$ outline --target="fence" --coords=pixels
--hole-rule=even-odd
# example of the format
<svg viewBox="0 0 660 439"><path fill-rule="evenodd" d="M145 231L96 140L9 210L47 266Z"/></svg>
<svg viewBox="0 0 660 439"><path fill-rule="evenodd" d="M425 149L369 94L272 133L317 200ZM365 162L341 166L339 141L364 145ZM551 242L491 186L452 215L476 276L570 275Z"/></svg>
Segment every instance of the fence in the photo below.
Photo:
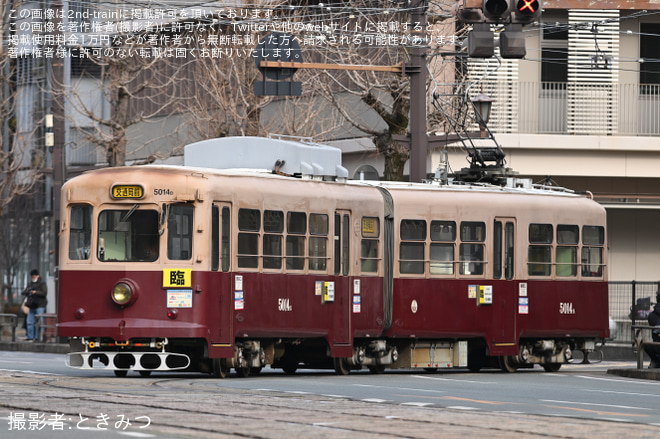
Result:
<svg viewBox="0 0 660 439"><path fill-rule="evenodd" d="M647 324L647 317L656 301L656 296L660 289L660 281L647 282L629 281L611 281L609 284L609 311L610 317L616 324L611 333L612 342L631 344L633 339L632 325ZM645 334L645 339L650 340L651 334Z"/></svg>
<svg viewBox="0 0 660 439"><path fill-rule="evenodd" d="M489 123L489 128L496 133L515 132L537 134L655 136L660 135L660 85L654 84L579 83L573 82L531 82L519 81L516 88L506 81L494 81L487 85L487 93L498 101L494 107ZM512 119L512 113L518 116Z"/></svg>

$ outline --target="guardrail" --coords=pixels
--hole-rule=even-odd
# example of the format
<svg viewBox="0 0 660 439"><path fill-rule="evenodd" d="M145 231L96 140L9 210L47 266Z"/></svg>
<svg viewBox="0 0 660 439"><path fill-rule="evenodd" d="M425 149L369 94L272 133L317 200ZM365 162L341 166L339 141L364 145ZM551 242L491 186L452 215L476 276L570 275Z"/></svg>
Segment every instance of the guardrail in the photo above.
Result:
<svg viewBox="0 0 660 439"><path fill-rule="evenodd" d="M45 314L47 313L34 317L36 317L35 324L35 328L37 329L38 339L42 342L47 343L56 341L57 314Z"/></svg>
<svg viewBox="0 0 660 439"><path fill-rule="evenodd" d="M16 330L18 323L18 316L15 314L0 313L0 340L2 336L3 329L7 327L11 329L11 341L14 342L16 341Z"/></svg>
<svg viewBox="0 0 660 439"><path fill-rule="evenodd" d="M637 369L643 369L644 353L646 352L652 360L656 356L660 353L660 342L648 341L645 340L645 334L649 333L653 330L659 328L646 325L631 325L634 332L634 337L633 341L637 356Z"/></svg>

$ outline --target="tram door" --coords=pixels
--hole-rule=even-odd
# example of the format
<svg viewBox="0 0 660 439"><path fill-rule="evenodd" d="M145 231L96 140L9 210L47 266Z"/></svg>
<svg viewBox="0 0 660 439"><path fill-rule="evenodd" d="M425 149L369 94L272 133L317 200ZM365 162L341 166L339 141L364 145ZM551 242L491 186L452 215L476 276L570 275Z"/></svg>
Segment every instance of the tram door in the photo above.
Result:
<svg viewBox="0 0 660 439"><path fill-rule="evenodd" d="M515 322L518 306L518 289L515 280L515 236L516 222L515 218L496 217L494 221L493 234L493 271L492 275L494 280L509 281L498 283L493 293L494 304L497 308L493 310L494 328L498 328L494 335L496 344L507 344L515 342Z"/></svg>
<svg viewBox="0 0 660 439"><path fill-rule="evenodd" d="M333 305L335 310L333 314L334 326L333 342L335 346L340 347L341 345L350 346L351 342L350 323L351 298L350 289L352 282L350 277L351 245L351 216L349 211L336 210L334 220L334 272L336 281L335 286L335 301ZM349 356L352 354L352 347L347 355L343 355L337 354L332 356Z"/></svg>
<svg viewBox="0 0 660 439"><path fill-rule="evenodd" d="M210 280L211 302L209 306L209 325L218 325L212 328L212 342L215 347L227 347L233 344L232 316L234 300L232 286L230 242L231 230L231 204L222 202L214 202L212 209L211 248L211 275Z"/></svg>

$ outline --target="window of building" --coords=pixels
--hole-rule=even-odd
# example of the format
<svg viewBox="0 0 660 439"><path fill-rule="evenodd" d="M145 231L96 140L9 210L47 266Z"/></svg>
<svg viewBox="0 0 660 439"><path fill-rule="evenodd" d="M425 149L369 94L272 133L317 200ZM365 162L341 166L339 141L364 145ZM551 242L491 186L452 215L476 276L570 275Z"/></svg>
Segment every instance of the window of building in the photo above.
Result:
<svg viewBox="0 0 660 439"><path fill-rule="evenodd" d="M640 65L640 79L641 89L643 93L657 93L657 87L652 87L660 84L660 62L657 61L660 59L660 23L640 23L640 58L644 60Z"/></svg>
<svg viewBox="0 0 660 439"><path fill-rule="evenodd" d="M565 24L568 19L567 13L558 11L553 11L553 16L548 15L547 21L543 23L543 29L541 43L541 79L543 90L564 90L568 81L568 36L569 38L568 26Z"/></svg>

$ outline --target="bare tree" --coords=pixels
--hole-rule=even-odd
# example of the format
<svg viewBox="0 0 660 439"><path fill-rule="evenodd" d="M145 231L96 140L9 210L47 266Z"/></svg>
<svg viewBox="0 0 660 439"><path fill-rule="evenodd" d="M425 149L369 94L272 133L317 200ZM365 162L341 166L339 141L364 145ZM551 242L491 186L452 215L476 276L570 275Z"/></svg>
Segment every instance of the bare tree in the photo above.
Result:
<svg viewBox="0 0 660 439"><path fill-rule="evenodd" d="M0 262L2 267L3 289L6 294L6 303L10 306L14 305L13 293L22 287L19 283L18 277L22 263L27 255L31 245L35 222L39 219L34 214L33 196L19 196L14 198L0 221L1 225L0 230Z"/></svg>
<svg viewBox="0 0 660 439"><path fill-rule="evenodd" d="M35 120L33 125L23 129L17 125L23 121L16 118L16 101L22 91L26 96L30 90L16 83L16 64L18 60L15 52L10 55L9 50L13 45L9 45L10 12L13 2L0 2L0 34L3 40L0 46L0 186L0 228L5 229L8 225L6 218L9 208L14 200L25 195L31 194L42 179L41 171L45 165L43 151L38 142L36 126L42 125L43 121ZM5 285L6 276L2 275L2 294L0 294L0 310L4 309L5 295L6 290ZM0 271L6 275L5 267L8 261L2 257ZM3 235L0 234L0 248L4 248L6 244L2 242Z"/></svg>
<svg viewBox="0 0 660 439"><path fill-rule="evenodd" d="M327 22L340 22L340 34L332 39L336 44L328 44L320 51L314 54L314 58L330 63L369 66L402 66L409 62L411 47L425 46L429 54L444 48L445 44L455 44L454 26L455 20L449 11L453 1L434 2L430 12L431 18L427 29L410 22L411 9L403 9L394 4L372 1L361 2L360 8L352 8L350 2L343 5L351 11L349 16L337 1L331 4L335 7L312 11L314 16ZM404 135L409 127L410 101L410 86L409 77L403 74L347 69L343 71L328 70L315 86L343 116L345 121L362 132L372 137L378 153L384 157L385 163L384 177L388 180L403 180L404 166L410 155L408 147L396 141L396 135ZM428 90L435 78L446 73L435 70L430 72ZM373 112L380 118L380 123L373 123ZM427 113L431 113L433 109L429 97ZM362 105L355 105L356 98Z"/></svg>
<svg viewBox="0 0 660 439"><path fill-rule="evenodd" d="M273 133L313 138L317 140L325 140L341 124L339 115L327 112L314 88L307 86L321 73L313 71L302 71L297 73L296 80L304 83L302 96L286 97L258 96L255 92L255 83L263 78L257 66L253 54L254 47L264 36L264 32L251 32L237 35L246 42L222 49L219 56L199 58L189 65L189 73L193 72L183 89L178 102L182 113L190 112L190 123L198 137L204 139L234 135L243 136L261 136ZM222 25L201 27L191 40L197 44L192 47L199 53L209 47L204 42L224 37L237 36L230 21L225 21Z"/></svg>

